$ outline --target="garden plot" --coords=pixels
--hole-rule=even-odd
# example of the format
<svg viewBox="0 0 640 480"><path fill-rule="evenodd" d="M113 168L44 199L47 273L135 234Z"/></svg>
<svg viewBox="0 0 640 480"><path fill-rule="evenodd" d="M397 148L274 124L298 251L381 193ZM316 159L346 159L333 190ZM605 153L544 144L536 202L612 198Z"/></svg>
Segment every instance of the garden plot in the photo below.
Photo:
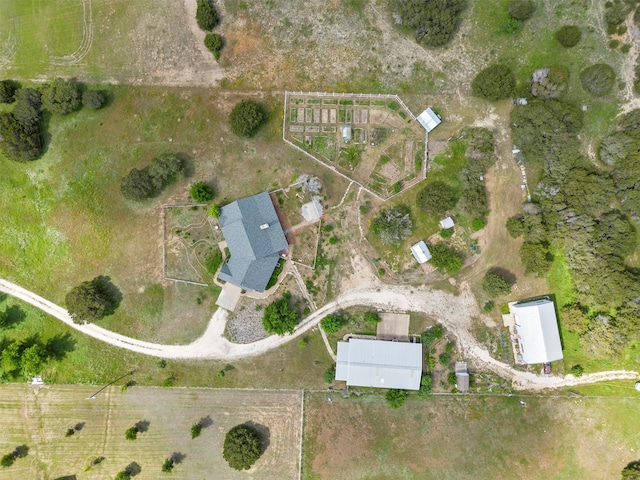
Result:
<svg viewBox="0 0 640 480"><path fill-rule="evenodd" d="M412 114L396 95L364 95L360 94L330 95L319 93L295 93L287 92L285 100L285 117L284 140L307 153L318 161L355 181L382 199L386 199L423 179L424 175L423 163L425 152L425 134L423 129L413 118Z"/></svg>
<svg viewBox="0 0 640 480"><path fill-rule="evenodd" d="M214 227L205 206L165 206L163 210L164 222L164 278L180 281L208 284L212 276L220 264L222 256L217 242L222 240L221 232Z"/></svg>

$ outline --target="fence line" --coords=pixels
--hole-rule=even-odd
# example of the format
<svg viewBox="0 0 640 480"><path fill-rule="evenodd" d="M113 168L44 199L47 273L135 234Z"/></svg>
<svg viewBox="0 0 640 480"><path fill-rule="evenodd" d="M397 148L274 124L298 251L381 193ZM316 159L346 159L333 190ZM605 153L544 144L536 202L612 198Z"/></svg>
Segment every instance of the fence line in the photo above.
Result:
<svg viewBox="0 0 640 480"><path fill-rule="evenodd" d="M209 284L205 283L191 281L170 277L166 276L162 277L166 280L171 280L177 282L201 286L209 286Z"/></svg>

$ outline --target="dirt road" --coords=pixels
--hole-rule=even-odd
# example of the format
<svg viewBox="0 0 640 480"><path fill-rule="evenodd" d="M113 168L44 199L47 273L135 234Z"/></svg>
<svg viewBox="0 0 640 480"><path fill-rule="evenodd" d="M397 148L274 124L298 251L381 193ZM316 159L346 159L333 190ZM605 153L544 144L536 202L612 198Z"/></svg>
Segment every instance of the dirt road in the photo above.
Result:
<svg viewBox="0 0 640 480"><path fill-rule="evenodd" d="M613 371L588 374L576 379L573 375L544 377L531 373L517 371L510 366L493 358L475 339L470 332L472 318L482 316L475 301L466 287L462 286L460 295L454 295L425 287L388 286L380 283L347 292L334 301L315 311L299 325L293 335L272 336L250 344L235 344L223 337L227 314L226 310L220 309L215 312L204 335L189 345L164 345L141 341L112 332L93 324L76 325L65 309L11 282L0 280L0 291L25 301L79 331L111 345L147 355L172 359L220 359L231 360L260 354L277 347L303 334L317 325L324 316L335 311L354 306L365 305L391 311L420 311L439 321L456 337L459 348L464 357L505 378L512 380L515 389L541 389L562 387L615 379L636 379L639 374L634 371Z"/></svg>

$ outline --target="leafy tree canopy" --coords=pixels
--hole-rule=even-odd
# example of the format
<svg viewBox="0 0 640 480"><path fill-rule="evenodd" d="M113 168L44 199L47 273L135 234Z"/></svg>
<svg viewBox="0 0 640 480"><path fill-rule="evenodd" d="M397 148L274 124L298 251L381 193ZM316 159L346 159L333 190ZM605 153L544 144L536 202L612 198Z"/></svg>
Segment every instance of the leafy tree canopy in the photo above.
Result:
<svg viewBox="0 0 640 480"><path fill-rule="evenodd" d="M215 33L210 33L205 36L204 43L208 50L210 50L213 54L215 59L218 60L223 46L223 41L221 36Z"/></svg>
<svg viewBox="0 0 640 480"><path fill-rule="evenodd" d="M415 31L415 38L418 43L427 46L440 46L449 42L457 29L460 19L460 15L466 6L466 0L395 0L393 5L395 11L401 19L403 24Z"/></svg>
<svg viewBox="0 0 640 480"><path fill-rule="evenodd" d="M139 201L147 199L157 195L180 175L184 169L184 163L178 156L169 154L154 158L150 165L141 169L133 168L122 180L120 189L122 194L126 198Z"/></svg>
<svg viewBox="0 0 640 480"><path fill-rule="evenodd" d="M102 318L107 315L111 314L118 304L118 300L102 278L97 277L90 281L86 281L75 287L66 295L65 304L71 316L75 323L93 322Z"/></svg>
<svg viewBox="0 0 640 480"><path fill-rule="evenodd" d="M407 394L406 390L396 389L391 389L386 392L385 399L388 405L392 408L397 409L403 406L407 398Z"/></svg>
<svg viewBox="0 0 640 480"><path fill-rule="evenodd" d="M524 21L528 19L533 15L534 11L534 5L532 0L509 0L508 7L508 12L511 17L519 21Z"/></svg>
<svg viewBox="0 0 640 480"><path fill-rule="evenodd" d="M611 90L615 82L616 77L614 69L607 64L601 63L585 68L580 74L580 78L583 89L594 96L599 97L608 94Z"/></svg>
<svg viewBox="0 0 640 480"><path fill-rule="evenodd" d="M42 96L43 106L52 113L59 115L65 115L71 113L80 109L82 105L82 99L79 85L75 82L56 78L53 83L44 86Z"/></svg>
<svg viewBox="0 0 640 480"><path fill-rule="evenodd" d="M640 480L640 461L633 461L628 464L621 472L621 480Z"/></svg>
<svg viewBox="0 0 640 480"><path fill-rule="evenodd" d="M472 82L471 86L473 95L482 98L492 101L511 97L515 91L515 78L510 68L504 65L495 64L486 68L478 73Z"/></svg>
<svg viewBox="0 0 640 480"><path fill-rule="evenodd" d="M243 100L234 106L229 116L229 125L232 132L237 135L243 137L250 137L254 135L262 124L267 118L262 106L257 102L250 100Z"/></svg>
<svg viewBox="0 0 640 480"><path fill-rule="evenodd" d="M247 470L259 459L262 454L261 438L258 432L254 429L246 425L238 425L227 432L224 443L223 450L223 457L228 463L230 467L239 470Z"/></svg>
<svg viewBox="0 0 640 480"><path fill-rule="evenodd" d="M410 210L407 206L400 205L387 209L381 210L371 223L371 231L380 237L383 242L389 244L398 244L407 238L412 232L413 224L410 215Z"/></svg>
<svg viewBox="0 0 640 480"><path fill-rule="evenodd" d="M581 39L581 31L579 27L572 25L565 25L555 32L555 37L560 44L566 48L570 48L578 44Z"/></svg>
<svg viewBox="0 0 640 480"><path fill-rule="evenodd" d="M508 295L511 291L511 283L503 276L498 273L494 272L487 272L483 279L482 286L486 293L491 297L496 297L502 295Z"/></svg>
<svg viewBox="0 0 640 480"><path fill-rule="evenodd" d="M331 334L337 333L346 323L345 319L341 316L336 314L330 314L325 317L321 320L320 324L322 328L326 333Z"/></svg>
<svg viewBox="0 0 640 480"><path fill-rule="evenodd" d="M93 109L100 109L104 104L106 100L105 96L102 92L94 90L88 90L82 93L82 105L88 108Z"/></svg>
<svg viewBox="0 0 640 480"><path fill-rule="evenodd" d="M197 202L202 203L206 203L212 200L214 196L214 193L212 189L209 185L202 181L193 184L190 189L190 194L193 199Z"/></svg>
<svg viewBox="0 0 640 480"><path fill-rule="evenodd" d="M431 263L437 268L445 270L449 274L453 275L459 272L463 264L463 257L455 250L442 243L438 243L429 247L432 256Z"/></svg>
<svg viewBox="0 0 640 480"><path fill-rule="evenodd" d="M291 296L290 292L286 292L281 298L273 302L266 307L263 316L263 327L268 333L272 333L282 335L293 333L299 317L298 313L294 308L290 308L289 303Z"/></svg>
<svg viewBox="0 0 640 480"><path fill-rule="evenodd" d="M441 215L455 206L457 200L455 189L451 187L447 184L441 181L435 181L427 184L418 194L417 199L417 203L419 207L431 215Z"/></svg>
<svg viewBox="0 0 640 480"><path fill-rule="evenodd" d="M196 19L199 27L204 31L209 32L213 30L220 23L218 12L210 0L197 0Z"/></svg>
<svg viewBox="0 0 640 480"><path fill-rule="evenodd" d="M16 89L13 83L9 80L2 80L0 83L0 103L10 103L14 102L15 98L15 93Z"/></svg>

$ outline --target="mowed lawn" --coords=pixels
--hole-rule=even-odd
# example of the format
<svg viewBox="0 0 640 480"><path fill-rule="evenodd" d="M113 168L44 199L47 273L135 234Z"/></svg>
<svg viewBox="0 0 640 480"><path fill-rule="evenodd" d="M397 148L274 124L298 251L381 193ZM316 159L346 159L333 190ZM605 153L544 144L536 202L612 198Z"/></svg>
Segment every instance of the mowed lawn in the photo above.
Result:
<svg viewBox="0 0 640 480"><path fill-rule="evenodd" d="M1 478L55 478L76 475L78 479L111 479L133 461L143 469L136 479L178 478L185 479L292 479L297 478L301 427L301 391L278 391L144 388L134 387L123 393L117 387L111 387L99 394L95 400L86 400L97 388L80 386L51 386L35 387L13 384L0 387L1 430L0 450L3 454L24 443L29 447L28 457L17 460L11 468L2 471ZM230 469L221 454L225 433L233 426L250 421L265 435L266 451L250 471L240 472ZM148 422L148 431L139 434L136 441L125 441L124 431L142 419ZM162 462L174 453L180 453L185 457L170 476L161 471ZM211 417L211 425L203 429L200 438L191 440L190 427L206 415ZM83 472L91 460L99 456L106 457L102 463L87 472ZM66 430L78 423L84 423L82 430L70 437L65 437Z"/></svg>
<svg viewBox="0 0 640 480"><path fill-rule="evenodd" d="M524 408L513 397L432 397L425 399L410 397L402 408L394 411L386 405L383 396L369 396L345 399L335 394L329 404L326 394L306 394L305 409L303 479L337 479L395 480L406 479L434 480L497 479L569 479L588 478L592 480L619 478L621 469L628 463L640 459L640 436L636 428L640 418L637 398L627 397L573 398L523 397L527 404Z"/></svg>

